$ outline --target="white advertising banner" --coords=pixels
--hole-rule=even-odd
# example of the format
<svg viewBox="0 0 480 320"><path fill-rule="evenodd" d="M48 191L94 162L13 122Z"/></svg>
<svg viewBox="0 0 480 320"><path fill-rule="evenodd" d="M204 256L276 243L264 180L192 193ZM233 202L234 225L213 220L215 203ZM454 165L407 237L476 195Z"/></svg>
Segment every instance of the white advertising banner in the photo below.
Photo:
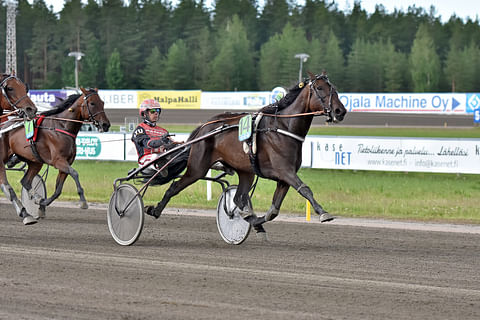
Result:
<svg viewBox="0 0 480 320"><path fill-rule="evenodd" d="M383 94L377 93L340 93L339 98L344 105L348 112L384 112L407 113L427 113L450 114L466 114L470 111L471 97L468 101L469 108L467 108L467 99L470 95L463 93L388 93Z"/></svg>
<svg viewBox="0 0 480 320"><path fill-rule="evenodd" d="M480 174L480 139L449 139L403 138L357 137L317 136L312 142L312 168L342 169L396 171L455 173L463 173Z"/></svg>
<svg viewBox="0 0 480 320"><path fill-rule="evenodd" d="M99 94L101 98L104 102L104 109L137 109L137 90L99 90Z"/></svg>
<svg viewBox="0 0 480 320"><path fill-rule="evenodd" d="M99 133L95 133L79 132L79 133L76 139L76 146L77 148L76 159L85 160L124 160L125 142L124 134L106 133L101 134Z"/></svg>
<svg viewBox="0 0 480 320"><path fill-rule="evenodd" d="M201 99L201 109L210 109L233 110L245 110L249 109L256 110L270 104L271 94L270 92L202 92Z"/></svg>

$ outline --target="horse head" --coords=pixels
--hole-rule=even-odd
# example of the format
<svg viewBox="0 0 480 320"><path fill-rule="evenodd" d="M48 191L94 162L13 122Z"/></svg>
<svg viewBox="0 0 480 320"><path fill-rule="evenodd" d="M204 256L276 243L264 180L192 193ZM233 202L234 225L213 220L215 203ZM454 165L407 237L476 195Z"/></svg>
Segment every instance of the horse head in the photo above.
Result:
<svg viewBox="0 0 480 320"><path fill-rule="evenodd" d="M83 94L82 113L82 118L90 121L98 128L100 132L107 132L110 126L110 122L105 113L104 108L104 103L98 94L98 89L88 89L80 88Z"/></svg>
<svg viewBox="0 0 480 320"><path fill-rule="evenodd" d="M308 72L310 80L308 84L310 86L311 96L310 111L324 111L325 115L327 115L327 122L339 122L343 120L347 112L343 104L340 100L335 86L328 79L326 72L324 72L320 75L315 75L310 72Z"/></svg>
<svg viewBox="0 0 480 320"><path fill-rule="evenodd" d="M0 89L2 93L0 97L0 109L5 110L17 111L20 116L25 116L29 120L33 119L36 115L37 109L35 105L28 95L28 87L18 78L17 78L14 73L10 74L0 74Z"/></svg>

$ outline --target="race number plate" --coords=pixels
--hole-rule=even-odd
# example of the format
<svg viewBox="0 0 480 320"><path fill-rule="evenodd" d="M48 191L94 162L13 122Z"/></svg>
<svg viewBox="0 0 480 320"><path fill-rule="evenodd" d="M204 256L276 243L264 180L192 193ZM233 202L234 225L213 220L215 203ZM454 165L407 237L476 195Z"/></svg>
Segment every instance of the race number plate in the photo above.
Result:
<svg viewBox="0 0 480 320"><path fill-rule="evenodd" d="M25 129L26 139L31 139L34 135L34 124L33 120L28 120L30 121L25 121L24 124Z"/></svg>
<svg viewBox="0 0 480 320"><path fill-rule="evenodd" d="M249 115L242 117L239 122L239 141L244 141L250 138L252 134L252 117L249 113Z"/></svg>

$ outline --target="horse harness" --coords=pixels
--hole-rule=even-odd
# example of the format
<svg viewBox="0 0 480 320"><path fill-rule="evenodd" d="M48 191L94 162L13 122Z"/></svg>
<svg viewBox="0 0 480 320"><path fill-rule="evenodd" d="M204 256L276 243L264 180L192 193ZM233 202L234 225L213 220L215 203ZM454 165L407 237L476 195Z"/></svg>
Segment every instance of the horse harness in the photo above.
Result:
<svg viewBox="0 0 480 320"><path fill-rule="evenodd" d="M255 113L252 118L252 134L249 139L245 140L243 143L243 150L249 157L250 163L255 174L261 177L265 177L261 172L257 157L257 142L256 144L257 133L262 132L275 132L292 138L302 143L305 141L305 138L283 129L278 128L277 119L282 116L277 114L278 109L274 114ZM320 75L309 82L310 92L314 92L315 96L324 104L327 96L321 97L314 85L316 81L321 79L325 81L330 87L329 101L328 105L324 107L325 111L321 114L328 116L327 122L331 118L332 106L332 96L336 89L325 75ZM275 117L275 125L272 127L262 128L258 128L263 116L268 116ZM294 115L285 115L282 117L290 117L310 115L310 114L317 115L319 114L315 112L311 113L306 113ZM299 85L301 89L304 84L302 81Z"/></svg>
<svg viewBox="0 0 480 320"><path fill-rule="evenodd" d="M58 128L41 126L41 125L46 117L45 115L38 115L34 120L34 132L32 137L27 139L30 145L32 152L36 159L40 162L44 162L40 155L36 146L38 131L38 129L44 129L58 132L64 134L73 138L74 142L76 138L76 134L74 134L65 130ZM99 114L104 113L104 111L97 112L93 115L88 104L88 98L93 95L99 93L95 92L91 92L82 99L84 100L81 106L86 108L88 113L88 121L91 121L93 124L98 125L98 121L94 117ZM73 120L62 119L69 122Z"/></svg>
<svg viewBox="0 0 480 320"><path fill-rule="evenodd" d="M12 102L9 97L6 90L6 85L8 80L13 79L17 80L21 82L21 80L14 76L10 75L9 75L0 82L0 86L2 91L2 94L3 96L12 108L14 110L18 110L17 106L19 102L28 97L28 95L25 95L17 100L15 103ZM28 88L25 84L26 88L26 92L28 93Z"/></svg>

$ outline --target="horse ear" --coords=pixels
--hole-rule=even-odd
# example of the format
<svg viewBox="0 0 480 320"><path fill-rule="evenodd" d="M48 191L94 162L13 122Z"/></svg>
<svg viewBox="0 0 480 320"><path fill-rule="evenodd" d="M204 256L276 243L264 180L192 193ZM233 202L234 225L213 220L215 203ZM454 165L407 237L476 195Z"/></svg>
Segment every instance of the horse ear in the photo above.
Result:
<svg viewBox="0 0 480 320"><path fill-rule="evenodd" d="M323 76L327 76L327 74L326 70L323 70L321 75Z"/></svg>
<svg viewBox="0 0 480 320"><path fill-rule="evenodd" d="M81 87L80 86L80 91L81 89L82 93L86 95L88 93L85 88Z"/></svg>
<svg viewBox="0 0 480 320"><path fill-rule="evenodd" d="M314 80L315 79L315 75L309 71L307 71L308 74L310 78L310 80Z"/></svg>

